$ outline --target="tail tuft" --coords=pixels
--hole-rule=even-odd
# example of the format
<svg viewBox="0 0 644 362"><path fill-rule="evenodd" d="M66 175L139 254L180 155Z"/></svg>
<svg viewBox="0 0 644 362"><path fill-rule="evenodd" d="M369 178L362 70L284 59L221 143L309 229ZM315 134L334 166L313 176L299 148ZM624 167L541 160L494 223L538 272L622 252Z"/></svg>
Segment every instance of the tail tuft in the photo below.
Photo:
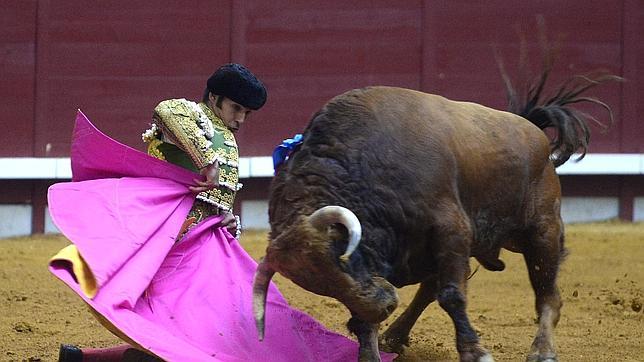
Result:
<svg viewBox="0 0 644 362"><path fill-rule="evenodd" d="M561 84L554 95L548 98L543 95L546 83L554 62L554 48L548 46L543 33L541 43L544 55L543 62L543 69L536 81L530 83L524 92L520 94L512 84L500 58L496 57L506 88L510 112L517 114L528 120L543 130L550 128L555 131L551 141L551 159L556 167L563 165L576 151L581 154L577 160L582 159L586 154L591 134L589 126L590 121L606 131L613 123L613 115L611 109L607 104L596 98L582 95L588 90L601 84L613 81L623 81L621 77L600 71L584 75L574 76ZM605 124L593 116L573 108L573 104L588 103L598 105L605 109L609 117L609 123ZM525 62L525 50L522 49L521 63ZM521 69L525 70L525 64L520 64Z"/></svg>
<svg viewBox="0 0 644 362"><path fill-rule="evenodd" d="M591 136L589 122L593 122L602 129L606 130L612 126L614 119L610 107L599 99L582 95L585 91L600 84L610 81L619 81L623 78L608 74L603 73L595 75L576 76L561 85L555 95L545 101L541 101L541 92L544 85L537 83L536 87L531 87L530 91L522 104L515 100L514 104L522 106L518 109L512 109L511 111L529 120L541 129L551 128L555 130L555 135L551 142L551 159L556 167L562 165L576 152L580 152L579 160L585 156ZM595 104L605 109L609 117L609 124L603 123L593 116L575 109L571 105L584 102ZM545 83L547 75L541 76L541 82Z"/></svg>

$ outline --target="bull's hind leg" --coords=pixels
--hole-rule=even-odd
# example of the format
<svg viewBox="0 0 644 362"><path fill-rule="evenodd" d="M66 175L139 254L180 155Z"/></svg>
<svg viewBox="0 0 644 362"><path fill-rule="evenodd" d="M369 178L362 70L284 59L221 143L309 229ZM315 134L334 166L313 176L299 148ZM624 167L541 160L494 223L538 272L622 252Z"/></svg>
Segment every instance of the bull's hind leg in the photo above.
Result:
<svg viewBox="0 0 644 362"><path fill-rule="evenodd" d="M557 360L554 341L554 330L559 320L562 303L556 282L560 262L566 252L563 246L563 228L558 218L543 227L547 230L538 233L525 248L523 253L530 279L536 298L535 305L538 318L538 330L526 360L531 362L542 361L548 361L552 362Z"/></svg>
<svg viewBox="0 0 644 362"><path fill-rule="evenodd" d="M380 339L383 349L392 352L402 353L403 349L403 345L409 346L409 334L413 326L424 310L431 302L435 300L438 290L438 285L437 280L433 279L422 282L411 303L407 308L392 324L383 334Z"/></svg>

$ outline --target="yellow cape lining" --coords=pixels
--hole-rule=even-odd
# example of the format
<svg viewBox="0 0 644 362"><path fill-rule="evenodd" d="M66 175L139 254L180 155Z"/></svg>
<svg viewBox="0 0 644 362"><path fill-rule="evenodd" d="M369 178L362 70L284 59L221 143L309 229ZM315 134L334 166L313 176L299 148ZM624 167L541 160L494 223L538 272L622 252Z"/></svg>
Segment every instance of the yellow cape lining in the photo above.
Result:
<svg viewBox="0 0 644 362"><path fill-rule="evenodd" d="M96 294L98 290L96 280L92 272L80 254L76 246L74 245L70 245L60 250L55 256L50 259L50 262L55 261L66 261L71 263L73 272L76 280L78 282L82 292L89 298L93 298Z"/></svg>

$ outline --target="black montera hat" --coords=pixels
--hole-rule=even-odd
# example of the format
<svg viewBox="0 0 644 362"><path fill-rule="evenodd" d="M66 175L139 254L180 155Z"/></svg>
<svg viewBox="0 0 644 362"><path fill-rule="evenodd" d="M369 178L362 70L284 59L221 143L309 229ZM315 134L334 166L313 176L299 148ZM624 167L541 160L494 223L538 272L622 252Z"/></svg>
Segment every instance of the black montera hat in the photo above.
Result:
<svg viewBox="0 0 644 362"><path fill-rule="evenodd" d="M258 79L246 68L240 64L230 63L222 66L214 72L212 76L207 81L207 87L210 92L214 94L224 96L245 107L255 110L259 109L265 104L267 96L267 92L265 87L262 82Z"/></svg>

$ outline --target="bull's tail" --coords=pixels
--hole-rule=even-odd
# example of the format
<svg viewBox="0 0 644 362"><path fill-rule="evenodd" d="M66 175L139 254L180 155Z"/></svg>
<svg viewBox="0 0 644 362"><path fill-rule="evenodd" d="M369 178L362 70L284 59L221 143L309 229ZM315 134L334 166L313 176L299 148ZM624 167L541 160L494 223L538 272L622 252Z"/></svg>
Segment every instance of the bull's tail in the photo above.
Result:
<svg viewBox="0 0 644 362"><path fill-rule="evenodd" d="M543 92L547 79L552 68L554 51L544 46L544 69L538 78L527 86L523 94L519 94L512 84L499 58L497 58L506 87L509 105L509 111L525 118L543 130L550 128L554 129L554 134L551 139L551 159L556 168L566 162L575 152L579 152L580 156L577 160L583 158L586 153L590 138L589 122L593 122L603 130L609 129L613 122L613 113L607 104L596 98L583 95L588 89L609 81L622 81L620 77L603 72L598 72L585 75L578 75L571 78L559 86L555 94L549 98L543 97ZM607 111L609 118L609 124L601 122L591 115L575 109L571 105L580 103L592 103L602 107Z"/></svg>

